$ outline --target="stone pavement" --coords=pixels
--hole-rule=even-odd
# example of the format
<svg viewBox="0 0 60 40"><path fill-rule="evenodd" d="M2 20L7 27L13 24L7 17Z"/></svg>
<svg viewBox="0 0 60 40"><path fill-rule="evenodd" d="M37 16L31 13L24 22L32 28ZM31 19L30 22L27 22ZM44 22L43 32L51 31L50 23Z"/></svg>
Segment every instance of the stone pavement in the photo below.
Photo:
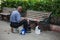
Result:
<svg viewBox="0 0 60 40"><path fill-rule="evenodd" d="M49 31L43 32L42 31L40 35L35 34L35 33L32 29L32 33L28 33L25 35L20 35L19 33L15 34L10 32L10 27L8 22L0 21L0 40L60 40L60 33ZM21 29L21 28L22 27L18 28Z"/></svg>

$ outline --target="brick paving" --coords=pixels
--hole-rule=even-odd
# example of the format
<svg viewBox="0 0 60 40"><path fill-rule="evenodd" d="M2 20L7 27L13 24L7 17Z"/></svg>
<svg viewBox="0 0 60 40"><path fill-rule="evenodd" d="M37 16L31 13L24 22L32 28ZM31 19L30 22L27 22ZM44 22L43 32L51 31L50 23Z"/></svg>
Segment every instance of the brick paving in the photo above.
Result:
<svg viewBox="0 0 60 40"><path fill-rule="evenodd" d="M0 21L0 40L60 40L60 33L49 31L43 32L42 31L40 35L35 34L35 33L32 29L32 33L28 33L25 35L20 35L19 33L15 34L10 32L10 27L8 22ZM18 28L21 29L21 28L22 27Z"/></svg>

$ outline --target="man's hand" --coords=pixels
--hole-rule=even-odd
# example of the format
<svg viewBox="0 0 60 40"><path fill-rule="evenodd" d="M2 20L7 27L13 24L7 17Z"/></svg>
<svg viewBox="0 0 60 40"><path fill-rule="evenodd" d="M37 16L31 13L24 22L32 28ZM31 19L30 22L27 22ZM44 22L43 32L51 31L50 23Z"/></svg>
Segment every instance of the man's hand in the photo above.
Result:
<svg viewBox="0 0 60 40"><path fill-rule="evenodd" d="M28 19L25 17L21 17L22 21L24 19Z"/></svg>

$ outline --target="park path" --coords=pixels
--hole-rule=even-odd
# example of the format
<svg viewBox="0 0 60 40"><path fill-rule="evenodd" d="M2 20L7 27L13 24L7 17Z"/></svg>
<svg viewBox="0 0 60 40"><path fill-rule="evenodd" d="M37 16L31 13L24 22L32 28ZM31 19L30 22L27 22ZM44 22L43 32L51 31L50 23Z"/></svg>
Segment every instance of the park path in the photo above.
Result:
<svg viewBox="0 0 60 40"><path fill-rule="evenodd" d="M28 33L25 35L20 35L19 33L15 34L10 32L10 28L9 23L10 22L0 21L0 40L60 40L60 33L54 32L50 31L52 32L47 31L45 32L41 32L41 34L40 35L36 35L32 29L32 33ZM18 28L21 29L21 28L22 27Z"/></svg>

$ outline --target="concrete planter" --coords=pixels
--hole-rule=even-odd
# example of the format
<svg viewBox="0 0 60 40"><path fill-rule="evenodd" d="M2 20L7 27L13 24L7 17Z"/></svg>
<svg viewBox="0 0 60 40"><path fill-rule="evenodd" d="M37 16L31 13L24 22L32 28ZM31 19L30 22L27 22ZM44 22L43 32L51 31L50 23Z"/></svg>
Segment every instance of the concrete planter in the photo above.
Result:
<svg viewBox="0 0 60 40"><path fill-rule="evenodd" d="M52 17L50 21L51 25L52 24L60 25L60 17Z"/></svg>

